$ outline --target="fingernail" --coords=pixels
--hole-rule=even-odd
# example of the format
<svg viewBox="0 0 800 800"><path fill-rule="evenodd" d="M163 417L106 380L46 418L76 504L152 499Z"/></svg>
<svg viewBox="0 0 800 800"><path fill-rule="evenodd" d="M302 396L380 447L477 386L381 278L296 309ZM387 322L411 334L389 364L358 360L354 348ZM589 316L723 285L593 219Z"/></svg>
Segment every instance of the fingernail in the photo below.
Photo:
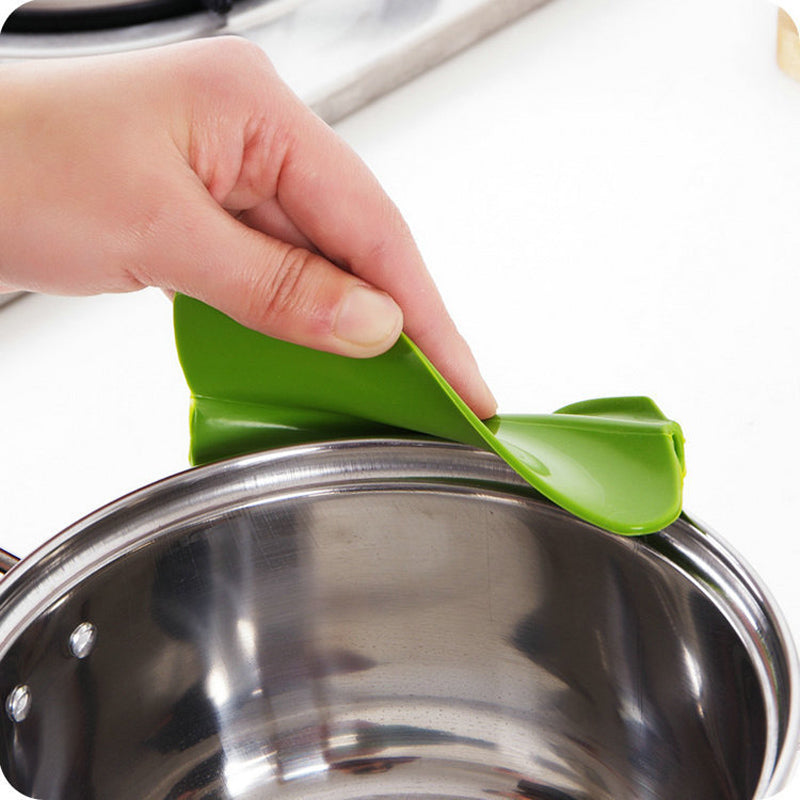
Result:
<svg viewBox="0 0 800 800"><path fill-rule="evenodd" d="M468 388L465 392L465 398L472 409L480 419L486 419L492 416L496 413L498 405L497 401L488 385L479 370L477 362L470 350L469 352L473 368L469 383Z"/></svg>
<svg viewBox="0 0 800 800"><path fill-rule="evenodd" d="M496 411L497 407L497 400L483 377L478 373L476 377L475 388L475 395L480 398L480 403L484 408Z"/></svg>
<svg viewBox="0 0 800 800"><path fill-rule="evenodd" d="M334 327L334 334L341 340L362 348L376 348L386 342L393 342L402 330L403 316L399 307L389 295L381 291L362 285L356 285L348 291L341 303Z"/></svg>
<svg viewBox="0 0 800 800"><path fill-rule="evenodd" d="M478 390L482 396L478 405L478 409L477 413L480 418L485 419L495 415L497 411L498 403L494 395L484 380L481 378L481 385Z"/></svg>

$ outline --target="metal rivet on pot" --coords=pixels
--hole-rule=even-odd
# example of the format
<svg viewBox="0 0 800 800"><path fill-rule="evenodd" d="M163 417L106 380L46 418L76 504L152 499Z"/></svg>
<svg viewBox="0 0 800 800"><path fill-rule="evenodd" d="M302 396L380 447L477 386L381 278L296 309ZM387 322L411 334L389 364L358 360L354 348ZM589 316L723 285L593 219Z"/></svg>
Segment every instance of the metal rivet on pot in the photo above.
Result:
<svg viewBox="0 0 800 800"><path fill-rule="evenodd" d="M13 722L19 723L24 721L27 717L31 708L32 700L30 689L27 685L21 684L14 688L7 698L6 703L6 710L9 717Z"/></svg>
<svg viewBox="0 0 800 800"><path fill-rule="evenodd" d="M95 644L97 633L96 627L91 622L82 622L75 628L70 636L69 643L70 651L77 659L84 659L90 654Z"/></svg>

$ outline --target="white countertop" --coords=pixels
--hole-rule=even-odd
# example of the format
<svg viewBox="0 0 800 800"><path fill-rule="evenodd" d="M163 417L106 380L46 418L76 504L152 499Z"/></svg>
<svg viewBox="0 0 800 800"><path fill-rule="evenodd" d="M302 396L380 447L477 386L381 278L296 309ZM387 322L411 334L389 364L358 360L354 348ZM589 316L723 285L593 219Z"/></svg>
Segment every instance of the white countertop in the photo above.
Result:
<svg viewBox="0 0 800 800"><path fill-rule="evenodd" d="M774 63L775 10L762 0L614 0L559 0L336 125L339 131L367 161L404 212L453 314L472 345L504 412L548 412L577 399L646 393L683 426L687 441L686 508L737 548L768 584L800 641L800 216L800 86L781 74ZM22 556L82 515L124 493L186 467L188 398L172 345L169 302L152 289L135 295L78 299L29 296L0 311L0 546Z"/></svg>

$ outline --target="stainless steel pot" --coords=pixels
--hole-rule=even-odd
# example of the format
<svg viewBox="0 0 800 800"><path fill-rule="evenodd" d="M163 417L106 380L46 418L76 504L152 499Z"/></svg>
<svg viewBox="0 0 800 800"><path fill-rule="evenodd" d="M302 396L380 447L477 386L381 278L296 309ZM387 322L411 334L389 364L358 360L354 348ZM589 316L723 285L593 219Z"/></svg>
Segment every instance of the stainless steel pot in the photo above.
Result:
<svg viewBox="0 0 800 800"><path fill-rule="evenodd" d="M264 800L679 800L752 800L776 791L787 775L798 741L797 664L787 631L759 580L722 542L684 517L662 533L632 540L605 533L573 518L537 496L492 455L447 443L382 441L311 446L242 458L181 474L122 499L75 525L12 569L0 584L0 691L2 695L2 769L17 790L45 800Z"/></svg>

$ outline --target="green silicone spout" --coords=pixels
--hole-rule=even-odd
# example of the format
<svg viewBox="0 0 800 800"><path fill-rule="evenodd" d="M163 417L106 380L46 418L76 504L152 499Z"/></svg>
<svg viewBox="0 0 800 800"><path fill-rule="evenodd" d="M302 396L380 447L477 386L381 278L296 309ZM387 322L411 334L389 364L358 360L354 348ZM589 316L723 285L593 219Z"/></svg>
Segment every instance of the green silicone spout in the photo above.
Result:
<svg viewBox="0 0 800 800"><path fill-rule="evenodd" d="M675 521L681 510L684 467L683 437L679 424L666 418L651 399L643 397L612 398L575 403L548 415L499 415L481 422L410 339L403 335L389 352L371 359L354 359L317 351L268 337L242 326L220 312L196 300L178 294L174 303L176 341L181 364L192 395L190 460L196 465L279 446L347 438L389 436L410 431L493 450L543 495L579 517L612 532L628 535L652 533Z"/></svg>

